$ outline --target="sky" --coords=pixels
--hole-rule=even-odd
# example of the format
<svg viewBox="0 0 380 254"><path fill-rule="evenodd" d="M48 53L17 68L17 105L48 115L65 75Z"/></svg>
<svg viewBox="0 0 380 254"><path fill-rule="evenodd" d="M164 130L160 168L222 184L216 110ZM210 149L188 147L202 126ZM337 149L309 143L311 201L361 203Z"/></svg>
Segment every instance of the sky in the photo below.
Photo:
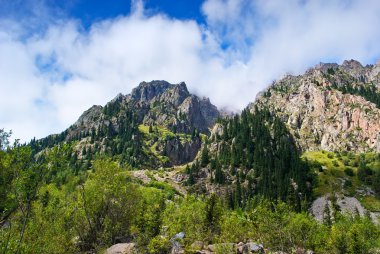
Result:
<svg viewBox="0 0 380 254"><path fill-rule="evenodd" d="M286 74L298 75L320 62L342 62L347 59L356 59L364 65L373 64L380 59L380 1L376 0L177 0L8 0L0 0L0 129L13 130L13 137L28 142L32 137L41 138L53 133L60 133L76 121L83 111L94 105L104 105L119 93L127 94L142 81L165 80L174 83L185 81L191 93L208 97L218 107L236 111L240 110L255 99L256 95L274 81Z"/></svg>

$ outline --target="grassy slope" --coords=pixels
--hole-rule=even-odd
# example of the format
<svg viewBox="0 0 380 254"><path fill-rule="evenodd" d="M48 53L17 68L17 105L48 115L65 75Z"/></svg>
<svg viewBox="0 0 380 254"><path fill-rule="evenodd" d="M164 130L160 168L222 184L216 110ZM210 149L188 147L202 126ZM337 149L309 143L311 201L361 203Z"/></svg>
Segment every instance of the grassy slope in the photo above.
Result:
<svg viewBox="0 0 380 254"><path fill-rule="evenodd" d="M378 155L374 153L367 153L362 155L350 153L337 153L325 151L311 151L303 154L303 157L311 162L313 169L317 176L317 183L314 192L316 196L321 196L330 193L345 194L343 195L355 197L360 201L365 208L371 211L380 211L380 202L379 198L366 192L360 194L357 190L366 190L371 187L358 180L357 173L360 161L360 157L364 158L367 163L366 165L374 171L380 169L380 161L377 159ZM353 174L348 173L352 169Z"/></svg>

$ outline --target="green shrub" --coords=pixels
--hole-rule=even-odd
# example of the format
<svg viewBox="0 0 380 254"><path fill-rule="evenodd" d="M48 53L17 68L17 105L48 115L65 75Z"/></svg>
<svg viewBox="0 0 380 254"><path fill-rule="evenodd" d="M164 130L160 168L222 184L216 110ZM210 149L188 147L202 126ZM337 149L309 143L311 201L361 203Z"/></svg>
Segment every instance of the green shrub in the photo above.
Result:
<svg viewBox="0 0 380 254"><path fill-rule="evenodd" d="M350 167L346 167L344 170L344 171L347 176L351 176L351 177L355 175L355 174L352 168Z"/></svg>
<svg viewBox="0 0 380 254"><path fill-rule="evenodd" d="M150 254L168 254L172 246L172 244L169 239L161 236L160 236L153 237L148 246L148 250Z"/></svg>
<svg viewBox="0 0 380 254"><path fill-rule="evenodd" d="M354 186L352 185L352 181L350 180L346 180L344 184L344 187L347 188Z"/></svg>

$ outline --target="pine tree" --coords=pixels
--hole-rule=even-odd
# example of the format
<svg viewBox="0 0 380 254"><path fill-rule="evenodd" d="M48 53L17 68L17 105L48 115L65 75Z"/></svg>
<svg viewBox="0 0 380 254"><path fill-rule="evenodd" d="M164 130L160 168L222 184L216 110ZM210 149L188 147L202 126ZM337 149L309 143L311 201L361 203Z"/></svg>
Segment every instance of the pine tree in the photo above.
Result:
<svg viewBox="0 0 380 254"><path fill-rule="evenodd" d="M215 175L215 182L219 184L224 184L225 182L225 178L220 166L220 165L217 164L216 166Z"/></svg>
<svg viewBox="0 0 380 254"><path fill-rule="evenodd" d="M193 167L190 168L189 176L187 180L187 184L189 185L193 185L195 182Z"/></svg>
<svg viewBox="0 0 380 254"><path fill-rule="evenodd" d="M236 178L235 195L235 199L236 207L242 207L242 190L240 180L240 175L241 174L237 173Z"/></svg>
<svg viewBox="0 0 380 254"><path fill-rule="evenodd" d="M209 161L209 153L208 149L207 144L205 144L202 151L201 156L201 167L204 167L208 165Z"/></svg>

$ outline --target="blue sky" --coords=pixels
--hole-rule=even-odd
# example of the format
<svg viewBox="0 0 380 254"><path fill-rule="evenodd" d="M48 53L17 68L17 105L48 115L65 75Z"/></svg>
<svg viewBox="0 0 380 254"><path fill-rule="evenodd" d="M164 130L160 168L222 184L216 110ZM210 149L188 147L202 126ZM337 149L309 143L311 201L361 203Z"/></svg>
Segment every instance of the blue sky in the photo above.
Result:
<svg viewBox="0 0 380 254"><path fill-rule="evenodd" d="M110 1L98 0L70 0L68 1L55 1L65 4L61 8L71 16L80 19L84 26L88 28L92 24L97 21L112 18L121 15L129 15L131 10L131 1L125 0L114 0ZM193 19L200 23L204 23L204 19L201 10L201 6L204 0L147 0L145 3L145 7L149 12L151 16L157 13L164 13L171 17L179 19Z"/></svg>
<svg viewBox="0 0 380 254"><path fill-rule="evenodd" d="M12 129L15 137L26 141L34 137L40 138L52 133L59 133L76 121L82 112L95 104L103 105L119 93L127 94L142 81L161 79L174 83L185 81L190 91L199 95L209 97L215 105L233 110L241 110L274 80L287 73L298 75L320 62L334 62L341 63L346 59L355 59L365 64L374 64L380 57L380 29L380 0L332 0L328 1L294 0L283 1L269 0L113 0L106 1L94 0L0 0L0 88L3 95L0 101L0 128Z"/></svg>

